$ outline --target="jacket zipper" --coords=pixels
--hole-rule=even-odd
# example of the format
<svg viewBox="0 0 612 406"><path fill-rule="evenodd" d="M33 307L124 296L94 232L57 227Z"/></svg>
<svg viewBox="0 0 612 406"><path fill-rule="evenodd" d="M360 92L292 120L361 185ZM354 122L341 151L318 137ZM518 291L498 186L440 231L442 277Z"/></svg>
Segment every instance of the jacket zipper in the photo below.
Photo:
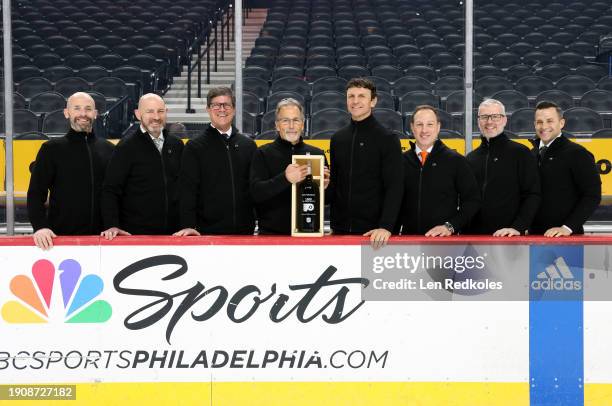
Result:
<svg viewBox="0 0 612 406"><path fill-rule="evenodd" d="M490 151L491 147L490 142L487 147L487 152L485 162L484 180L482 188L482 192L483 198L484 200L486 188L488 183L488 169L490 153Z"/></svg>
<svg viewBox="0 0 612 406"><path fill-rule="evenodd" d="M229 165L231 181L232 193L232 201L233 227L235 231L236 229L236 204L235 187L233 167L230 151L229 141L230 140L226 141L226 149Z"/></svg>
<svg viewBox="0 0 612 406"><path fill-rule="evenodd" d="M350 164L349 171L349 178L348 203L349 225L349 233L352 233L352 191L353 175L354 153L355 141L357 130L355 127L353 130L351 146Z"/></svg>
<svg viewBox="0 0 612 406"><path fill-rule="evenodd" d="M168 229L168 213L169 209L168 208L169 204L168 199L167 184L167 180L165 172L165 165L163 157L163 148L162 146L162 151L160 151L160 159L162 171L162 176L164 187L164 205L165 203L164 210L164 229Z"/></svg>
<svg viewBox="0 0 612 406"><path fill-rule="evenodd" d="M417 214L417 232L421 233L421 213L422 191L422 180L423 170L423 166L419 161L420 166L419 171L418 193Z"/></svg>
<svg viewBox="0 0 612 406"><path fill-rule="evenodd" d="M87 137L85 135L84 139L88 155L90 171L91 192L90 213L90 223L91 231L93 232L95 226L94 223L94 212L95 192L94 173L93 162L91 150L89 145L87 141Z"/></svg>

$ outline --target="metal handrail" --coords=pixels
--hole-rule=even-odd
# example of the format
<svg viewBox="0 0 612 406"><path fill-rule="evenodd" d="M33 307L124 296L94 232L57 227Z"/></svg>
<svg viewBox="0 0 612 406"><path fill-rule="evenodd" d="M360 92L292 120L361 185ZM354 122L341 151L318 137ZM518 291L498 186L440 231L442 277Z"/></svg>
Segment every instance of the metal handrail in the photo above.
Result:
<svg viewBox="0 0 612 406"><path fill-rule="evenodd" d="M225 45L227 42L227 50L230 50L230 41L229 27L233 19L233 9L230 2L224 7L218 9L213 19L209 21L207 29L204 37L196 39L188 51L188 60L191 61L195 52L197 55L197 59L188 65L187 92L187 104L186 113L193 114L196 112L191 105L192 72L197 68L197 97L202 98L202 59L206 54L206 84L210 84L211 63L210 60L211 49L214 45L214 72L218 71L219 50L218 45L219 41L218 22L221 21L221 50L220 61L225 60ZM202 50L202 42L205 41L206 45ZM210 34L215 34L212 38Z"/></svg>

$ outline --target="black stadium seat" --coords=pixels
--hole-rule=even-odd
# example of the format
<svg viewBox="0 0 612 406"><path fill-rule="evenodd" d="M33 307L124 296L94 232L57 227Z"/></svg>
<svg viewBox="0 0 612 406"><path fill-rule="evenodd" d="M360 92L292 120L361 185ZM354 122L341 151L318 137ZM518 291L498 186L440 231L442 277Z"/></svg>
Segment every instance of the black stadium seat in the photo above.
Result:
<svg viewBox="0 0 612 406"><path fill-rule="evenodd" d="M549 79L544 77L538 76L526 76L516 81L514 88L518 91L524 94L530 98L534 98L543 91L552 90L554 86L553 82Z"/></svg>
<svg viewBox="0 0 612 406"><path fill-rule="evenodd" d="M277 105L282 99L292 98L296 100L301 104L304 109L306 109L306 101L304 97L300 94L295 92L289 91L282 91L273 93L267 98L266 103L266 111L272 111L276 110Z"/></svg>
<svg viewBox="0 0 612 406"><path fill-rule="evenodd" d="M511 116L509 120L509 129L513 132L519 134L535 134L534 121L535 108L521 108L523 109L516 110Z"/></svg>
<svg viewBox="0 0 612 406"><path fill-rule="evenodd" d="M346 110L347 107L346 96L344 92L330 91L326 91L314 94L310 103L310 110L311 114L313 114L324 109L333 108L341 110Z"/></svg>
<svg viewBox="0 0 612 406"><path fill-rule="evenodd" d="M555 82L566 76L570 74L570 70L569 66L562 64L557 63L553 63L544 66L537 71L537 75L542 76L551 80Z"/></svg>
<svg viewBox="0 0 612 406"><path fill-rule="evenodd" d="M374 108L373 113L374 117L384 126L388 129L396 132L403 133L403 122L402 115L398 112L392 109L382 108Z"/></svg>
<svg viewBox="0 0 612 406"><path fill-rule="evenodd" d="M311 116L311 125L310 129L311 133L311 138L315 138L319 136L322 131L329 136L339 129L347 125L350 121L350 114L343 110L330 108L332 109L328 109L322 110Z"/></svg>
<svg viewBox="0 0 612 406"><path fill-rule="evenodd" d="M267 131L275 129L275 118L276 118L274 109L273 111L269 111L264 114L261 120L261 132Z"/></svg>
<svg viewBox="0 0 612 406"><path fill-rule="evenodd" d="M460 114L464 113L465 109L465 94L464 90L458 90L448 95L446 99L445 107L445 111L452 114ZM472 104L473 108L477 108L482 101L482 97L475 93L472 96L473 103Z"/></svg>
<svg viewBox="0 0 612 406"><path fill-rule="evenodd" d="M29 106L29 110L33 111L33 112L38 114L43 113L47 113L56 110L64 109L66 106L66 99L61 94L51 91L40 93L31 98Z"/></svg>
<svg viewBox="0 0 612 406"><path fill-rule="evenodd" d="M101 78L110 76L108 70L101 66L92 65L79 70L76 76L84 79L90 83L92 83Z"/></svg>
<svg viewBox="0 0 612 406"><path fill-rule="evenodd" d="M570 95L575 98L579 98L585 93L591 90L595 89L596 85L592 80L586 77L578 75L568 75L558 81L556 85L556 89L564 91Z"/></svg>
<svg viewBox="0 0 612 406"><path fill-rule="evenodd" d="M492 95L491 98L498 100L504 105L507 113L510 114L519 109L524 108L529 106L529 104L527 96L520 92L516 90L502 90Z"/></svg>
<svg viewBox="0 0 612 406"><path fill-rule="evenodd" d="M87 92L90 88L88 82L81 78L77 77L71 77L69 78L65 78L55 83L54 88L57 92L61 94L65 97L70 97L73 93L81 91Z"/></svg>
<svg viewBox="0 0 612 406"><path fill-rule="evenodd" d="M346 79L338 77L327 77L316 80L312 85L312 90L313 96L318 93L329 90L339 91L340 92L344 92L347 83Z"/></svg>
<svg viewBox="0 0 612 406"><path fill-rule="evenodd" d="M493 94L500 91L505 90L511 90L513 87L512 83L506 79L501 77L490 76L488 77L481 78L476 81L474 87L474 91L484 97L489 97Z"/></svg>
<svg viewBox="0 0 612 406"><path fill-rule="evenodd" d="M64 115L63 110L56 110L45 115L42 126L42 131L45 135L52 136L56 136L63 135L67 132L69 128L69 124L67 120Z"/></svg>
<svg viewBox="0 0 612 406"><path fill-rule="evenodd" d="M574 102L572 96L560 90L553 89L551 90L543 91L536 96L535 103L536 104L542 101L550 101L556 103L562 110L566 110L570 108L574 107Z"/></svg>
<svg viewBox="0 0 612 406"><path fill-rule="evenodd" d="M296 77L287 77L279 79L272 82L272 84L270 88L270 92L273 93L280 91L292 91L302 95L305 99L309 98L310 94L310 84L300 78Z"/></svg>
<svg viewBox="0 0 612 406"><path fill-rule="evenodd" d="M17 89L18 92L27 99L31 98L37 94L53 90L53 84L48 80L42 77L33 77L22 81L18 84Z"/></svg>
<svg viewBox="0 0 612 406"><path fill-rule="evenodd" d="M564 112L565 123L564 130L568 131L575 134L579 133L590 134L603 128L603 121L601 117L597 112L587 108L581 107L574 107Z"/></svg>

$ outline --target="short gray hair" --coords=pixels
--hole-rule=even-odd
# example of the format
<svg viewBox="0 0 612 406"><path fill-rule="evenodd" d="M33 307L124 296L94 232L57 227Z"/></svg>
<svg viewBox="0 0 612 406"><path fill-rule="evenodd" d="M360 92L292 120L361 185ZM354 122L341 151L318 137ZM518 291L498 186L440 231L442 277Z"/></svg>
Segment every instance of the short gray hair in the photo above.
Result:
<svg viewBox="0 0 612 406"><path fill-rule="evenodd" d="M501 114L506 115L505 105L498 100L496 99L488 98L490 99L486 99L479 105L479 109L484 106L494 105L499 106L501 110Z"/></svg>
<svg viewBox="0 0 612 406"><path fill-rule="evenodd" d="M275 120L276 120L279 114L280 110L284 107L293 106L297 107L300 113L302 121L305 121L304 109L301 103L295 99L293 98L283 98L277 105L275 115Z"/></svg>

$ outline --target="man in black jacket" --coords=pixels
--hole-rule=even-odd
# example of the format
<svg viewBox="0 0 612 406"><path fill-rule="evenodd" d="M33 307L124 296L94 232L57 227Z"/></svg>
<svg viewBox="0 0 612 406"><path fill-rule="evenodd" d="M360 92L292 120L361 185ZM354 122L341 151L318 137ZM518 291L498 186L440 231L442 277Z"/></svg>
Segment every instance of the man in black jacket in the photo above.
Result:
<svg viewBox="0 0 612 406"><path fill-rule="evenodd" d="M145 235L168 235L178 230L178 204L177 187L183 144L181 140L169 134L165 129L167 113L166 105L160 96L152 93L141 96L135 115L140 122L139 129L134 133L122 139L115 149L108 166L103 188L101 205L105 230L100 235L111 241L115 236L136 234Z"/></svg>
<svg viewBox="0 0 612 406"><path fill-rule="evenodd" d="M259 234L291 234L291 185L296 184L304 180L307 174L307 165L292 164L292 155L325 155L322 150L304 143L302 137L305 119L302 105L295 99L290 98L279 101L276 110L276 126L279 136L271 143L263 146L256 151L252 161L250 177L250 186L251 194L255 203L258 220ZM327 187L329 180L329 172L326 167L324 186Z"/></svg>
<svg viewBox="0 0 612 406"><path fill-rule="evenodd" d="M555 103L544 101L536 105L535 118L535 127L537 138L534 142L533 154L538 159L540 176L542 187L542 202L530 229L531 234L542 234L547 237L557 237L584 233L583 225L599 204L601 199L601 180L592 154L582 146L569 140L561 131L565 123L561 110Z"/></svg>
<svg viewBox="0 0 612 406"><path fill-rule="evenodd" d="M49 249L53 246L52 239L58 235L97 235L102 229L99 200L105 171L114 147L109 141L95 137L93 130L93 124L97 114L94 101L88 93L78 92L68 98L67 106L63 113L69 121L70 129L66 136L45 142L41 147L33 165L27 197L28 215L34 231L33 239L38 248ZM49 196L48 211L44 206Z"/></svg>
<svg viewBox="0 0 612 406"><path fill-rule="evenodd" d="M235 101L232 91L227 86L210 89L207 96L207 108L211 122L203 134L189 141L185 147L183 154L179 181L180 199L180 220L182 229L173 235L181 236L207 234L254 234L254 212L249 189L249 172L253 155L257 147L251 139L239 133L232 123L235 113L234 109Z"/></svg>
<svg viewBox="0 0 612 406"><path fill-rule="evenodd" d="M412 149L404 153L404 197L400 215L401 235L417 234L431 237L440 236L449 236L463 229L480 208L480 194L476 180L465 157L447 147L438 137L441 125L437 112L430 106L423 105L417 107L411 117L411 129L416 142L411 144Z"/></svg>
<svg viewBox="0 0 612 406"><path fill-rule="evenodd" d="M486 99L478 108L478 123L481 133L481 145L467 156L481 191L482 201L481 208L473 220L468 232L475 234L491 234L495 236L517 236L525 233L529 228L540 203L540 186L536 162L526 146L510 140L504 130L507 120L504 104L494 99Z"/></svg>
<svg viewBox="0 0 612 406"><path fill-rule="evenodd" d="M350 80L347 85L347 106L352 118L349 125L339 130L332 136L330 144L331 175L330 190L328 194L331 206L331 228L335 234L362 234L369 237L374 247L382 246L387 242L395 225L401 203L403 187L403 167L400 143L398 137L380 124L371 113L376 103L376 87L370 80L362 78Z"/></svg>

